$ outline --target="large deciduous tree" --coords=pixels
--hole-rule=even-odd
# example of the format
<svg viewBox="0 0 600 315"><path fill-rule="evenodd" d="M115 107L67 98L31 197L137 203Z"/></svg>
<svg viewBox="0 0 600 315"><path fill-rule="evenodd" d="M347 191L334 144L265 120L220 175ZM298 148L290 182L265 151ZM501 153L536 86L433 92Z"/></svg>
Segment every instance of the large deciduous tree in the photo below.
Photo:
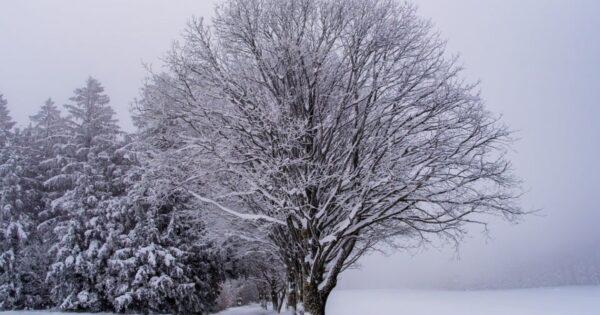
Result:
<svg viewBox="0 0 600 315"><path fill-rule="evenodd" d="M475 85L465 82L456 59L447 56L444 43L433 30L429 22L417 16L413 6L389 0L227 0L218 7L211 27L198 20L190 22L182 45L175 47L167 59L168 73L154 76L138 105L143 118L160 127L155 140L168 139L179 144L173 154L185 153L197 166L182 183L197 199L238 218L269 224L273 230L271 240L280 247L282 259L295 274L305 311L315 315L323 314L328 296L336 285L340 273L367 251L383 242L392 243L401 236L426 238L430 235L443 236L458 240L468 222L479 222L481 214L498 214L512 219L522 213L515 201L517 181L512 175L505 152L511 137L508 129L485 108Z"/></svg>

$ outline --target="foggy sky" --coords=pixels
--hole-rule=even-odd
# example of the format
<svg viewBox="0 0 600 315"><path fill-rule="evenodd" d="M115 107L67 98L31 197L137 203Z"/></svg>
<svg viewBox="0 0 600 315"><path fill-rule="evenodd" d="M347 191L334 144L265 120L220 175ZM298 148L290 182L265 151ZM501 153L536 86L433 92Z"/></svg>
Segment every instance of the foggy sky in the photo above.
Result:
<svg viewBox="0 0 600 315"><path fill-rule="evenodd" d="M583 283L581 271L588 280L600 279L600 205L599 128L600 108L600 34L600 2L593 0L486 0L417 0L420 15L431 18L448 43L449 53L460 53L469 80L481 80L482 94L490 110L501 114L519 139L511 153L516 173L523 179L527 194L521 199L525 210L543 209L539 215L527 217L516 226L492 218L489 239L482 235L481 228L475 227L457 255L452 248L432 244L427 250L396 253L390 256L373 255L362 260L362 268L344 273L340 286L345 288L438 287L496 287L550 284L545 279L558 283ZM136 97L145 73L142 62L160 68L160 58L182 31L190 15L210 16L215 1L103 0L0 0L0 91L8 100L12 116L23 125L47 97L52 97L58 105L66 103L73 90L83 84L88 75L98 78L104 85L123 127L133 131L129 113L130 102Z"/></svg>

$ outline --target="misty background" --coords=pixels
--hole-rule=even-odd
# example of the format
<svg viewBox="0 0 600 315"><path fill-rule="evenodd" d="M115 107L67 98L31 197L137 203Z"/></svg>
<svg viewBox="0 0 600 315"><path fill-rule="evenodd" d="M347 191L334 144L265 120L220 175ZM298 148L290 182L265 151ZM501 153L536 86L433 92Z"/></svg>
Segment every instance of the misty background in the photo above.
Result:
<svg viewBox="0 0 600 315"><path fill-rule="evenodd" d="M522 199L523 209L543 211L526 217L517 225L490 218L490 233L485 235L481 227L474 226L458 251L445 243L434 243L421 250L372 255L361 260L361 268L343 273L340 288L493 288L600 283L600 204L598 197L600 185L600 105L600 38L597 33L600 28L600 2L592 0L488 0L416 0L420 15L431 19L448 43L448 53L459 53L469 79L478 80L489 110L501 114L519 139L511 155L517 175L523 179L527 193ZM192 15L210 17L216 0L108 0L32 0L28 1L2 0L0 6L0 91L8 100L12 116L22 126L49 96L58 104L67 103L75 88L81 86L90 74L102 82L124 129L134 131L128 110L146 74L143 64L149 64L160 71L160 59L178 37Z"/></svg>

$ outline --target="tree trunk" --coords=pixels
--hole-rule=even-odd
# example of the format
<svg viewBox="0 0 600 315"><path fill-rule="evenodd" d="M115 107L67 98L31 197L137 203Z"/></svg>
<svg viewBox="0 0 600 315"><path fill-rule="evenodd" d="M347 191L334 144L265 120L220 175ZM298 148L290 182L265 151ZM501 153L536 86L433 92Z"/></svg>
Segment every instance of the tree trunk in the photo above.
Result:
<svg viewBox="0 0 600 315"><path fill-rule="evenodd" d="M259 287L259 299L261 307L266 310L267 308L267 297L264 289Z"/></svg>
<svg viewBox="0 0 600 315"><path fill-rule="evenodd" d="M277 292L273 286L272 284L271 289L271 299L273 311L277 311L279 308L279 304L278 306L279 300Z"/></svg>
<svg viewBox="0 0 600 315"><path fill-rule="evenodd" d="M296 297L297 297L298 302L303 304L304 302L304 287L302 284L305 278L304 279L304 275L303 270L302 272L300 268L298 268L296 279L297 293Z"/></svg>
<svg viewBox="0 0 600 315"><path fill-rule="evenodd" d="M288 273L288 281L287 300L287 304L286 309L291 310L295 313L295 312L297 308L297 283L296 276L294 270L289 270Z"/></svg>
<svg viewBox="0 0 600 315"><path fill-rule="evenodd" d="M285 299L286 295L286 291L285 290L281 290L283 291L279 294L279 302L278 307L276 311L278 312L276 313L281 313L283 303Z"/></svg>
<svg viewBox="0 0 600 315"><path fill-rule="evenodd" d="M305 282L303 289L303 302L305 314L316 315L325 315L325 310L326 301L320 294L317 286L311 283Z"/></svg>

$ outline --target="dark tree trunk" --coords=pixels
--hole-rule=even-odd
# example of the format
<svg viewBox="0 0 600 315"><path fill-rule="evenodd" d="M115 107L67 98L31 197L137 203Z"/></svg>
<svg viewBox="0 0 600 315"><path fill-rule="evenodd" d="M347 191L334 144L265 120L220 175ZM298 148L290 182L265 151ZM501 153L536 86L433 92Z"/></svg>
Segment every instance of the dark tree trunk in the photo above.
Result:
<svg viewBox="0 0 600 315"><path fill-rule="evenodd" d="M315 284L305 282L303 289L303 296L304 306L305 312L314 315L324 315L325 313L326 298L323 298L319 292L318 288Z"/></svg>
<svg viewBox="0 0 600 315"><path fill-rule="evenodd" d="M267 297L264 289L259 287L259 299L261 307L265 309L266 311L267 307Z"/></svg>
<svg viewBox="0 0 600 315"><path fill-rule="evenodd" d="M279 300L277 292L273 286L271 288L271 299L273 311L277 311L279 308Z"/></svg>
<svg viewBox="0 0 600 315"><path fill-rule="evenodd" d="M287 306L286 306L288 310L293 310L295 314L295 312L297 308L297 303L298 301L297 296L297 279L295 270L291 268L288 268L288 279L287 302Z"/></svg>
<svg viewBox="0 0 600 315"><path fill-rule="evenodd" d="M304 302L304 287L302 284L305 278L304 277L304 273L298 268L296 280L297 292L297 298L298 302L303 304Z"/></svg>
<svg viewBox="0 0 600 315"><path fill-rule="evenodd" d="M285 300L286 296L286 291L284 290L283 289L279 295L278 293L279 297L279 302L278 307L276 311L278 312L276 313L281 313L282 308L284 300Z"/></svg>

